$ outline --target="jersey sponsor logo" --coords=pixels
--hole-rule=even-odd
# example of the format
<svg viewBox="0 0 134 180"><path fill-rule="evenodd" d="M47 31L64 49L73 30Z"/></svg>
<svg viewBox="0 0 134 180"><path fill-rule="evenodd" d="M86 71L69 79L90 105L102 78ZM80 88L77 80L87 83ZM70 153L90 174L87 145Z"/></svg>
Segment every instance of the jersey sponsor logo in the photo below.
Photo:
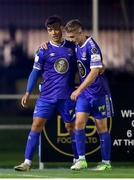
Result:
<svg viewBox="0 0 134 180"><path fill-rule="evenodd" d="M92 54L91 57L91 61L94 62L101 61L101 57L100 54Z"/></svg>
<svg viewBox="0 0 134 180"><path fill-rule="evenodd" d="M86 75L86 69L83 63L79 60L77 62L79 73L81 77L85 77Z"/></svg>
<svg viewBox="0 0 134 180"><path fill-rule="evenodd" d="M39 57L36 53L34 61L37 62L38 62L39 58Z"/></svg>
<svg viewBox="0 0 134 180"><path fill-rule="evenodd" d="M63 58L61 58L57 60L56 61L54 64L54 68L57 73L63 74L67 72L69 67L69 63L68 63L67 59Z"/></svg>

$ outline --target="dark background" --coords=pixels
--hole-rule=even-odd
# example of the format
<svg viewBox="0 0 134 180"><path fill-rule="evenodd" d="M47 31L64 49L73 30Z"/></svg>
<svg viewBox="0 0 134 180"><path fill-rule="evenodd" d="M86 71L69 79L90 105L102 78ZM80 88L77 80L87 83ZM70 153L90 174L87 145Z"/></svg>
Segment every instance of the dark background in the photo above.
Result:
<svg viewBox="0 0 134 180"><path fill-rule="evenodd" d="M34 56L34 54L42 42L47 40L47 36L44 27L44 23L47 17L54 14L60 15L64 20L66 22L73 18L78 18L86 28L88 33L92 35L92 0L0 0L0 97L5 97L5 99L0 98L0 137L1 141L0 150L0 162L4 161L8 159L13 162L16 157L16 163L21 160L22 162L25 143L32 120L32 114L35 101L31 100L30 105L28 109L23 109L20 105L20 99L11 100L7 99L5 94L17 95L15 94L23 94L25 91L27 78L32 68ZM134 145L133 141L134 137L134 128L132 124L134 117L131 113L126 117L122 118L121 110L124 110L132 112L134 111L134 98L133 94L134 90L134 0L99 0L99 4L98 8L99 12L98 18L99 24L99 44L103 52L104 49L104 62L106 66L106 74L108 78L113 100L115 115L112 121L112 131L111 129L113 149L112 150L112 161L134 161L134 153L133 149ZM45 160L50 161L55 161L58 156L60 160L70 161L73 158L68 156L63 156L52 148L46 140L45 153ZM87 156L89 161L100 161L100 152L99 150L93 154ZM122 141L122 145L114 145L115 141L120 139ZM20 125L29 125L28 129L20 129ZM48 123L48 132L53 133L50 122L50 129ZM7 126L12 127L12 125L17 125L16 129L7 128ZM38 94L38 87L34 90L34 94ZM124 140L129 141L129 144L125 144ZM52 128L56 129L56 123ZM128 132L130 132L130 137L128 137ZM6 127L1 126L6 124Z"/></svg>
<svg viewBox="0 0 134 180"><path fill-rule="evenodd" d="M63 17L65 21L67 21L73 18L77 18L81 20L86 27L91 29L92 25L92 0L82 0L84 1L78 0L34 0L0 0L0 28L8 28L9 22L16 25L17 27L26 29L29 28L42 28L43 23L45 19L49 16L53 14L58 14ZM133 0L99 0L99 28L102 29L119 29L126 28L126 26L130 26L128 27L132 29L134 28L133 14L134 4Z"/></svg>

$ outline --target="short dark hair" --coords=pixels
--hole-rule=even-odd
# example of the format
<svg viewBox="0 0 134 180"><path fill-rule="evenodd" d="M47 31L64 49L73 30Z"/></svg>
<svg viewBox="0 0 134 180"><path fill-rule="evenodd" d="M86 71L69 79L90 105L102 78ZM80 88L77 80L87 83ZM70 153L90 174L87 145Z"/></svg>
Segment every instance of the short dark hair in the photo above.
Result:
<svg viewBox="0 0 134 180"><path fill-rule="evenodd" d="M57 15L53 15L53 16L48 17L45 22L45 26L47 29L47 27L52 25L55 24L59 24L59 26L65 25L64 24L62 18Z"/></svg>
<svg viewBox="0 0 134 180"><path fill-rule="evenodd" d="M78 28L82 28L80 29L84 30L84 28L81 22L77 19L73 19L69 21L68 21L65 27L65 30L68 32L73 32L77 30Z"/></svg>

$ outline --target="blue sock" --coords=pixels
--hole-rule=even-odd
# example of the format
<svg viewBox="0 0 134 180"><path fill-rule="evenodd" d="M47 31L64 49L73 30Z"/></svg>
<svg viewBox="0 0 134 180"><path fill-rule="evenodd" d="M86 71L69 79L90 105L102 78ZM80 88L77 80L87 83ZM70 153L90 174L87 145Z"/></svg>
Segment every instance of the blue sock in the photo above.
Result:
<svg viewBox="0 0 134 180"><path fill-rule="evenodd" d="M32 160L34 153L39 143L39 140L40 132L30 131L27 142L25 152L25 159Z"/></svg>
<svg viewBox="0 0 134 180"><path fill-rule="evenodd" d="M79 156L85 156L85 139L86 141L85 129L81 129L83 130L76 130L75 133L75 138L76 142L77 152Z"/></svg>
<svg viewBox="0 0 134 180"><path fill-rule="evenodd" d="M74 156L75 159L78 159L78 155L76 145L75 137L75 133L71 134L70 136L72 147L72 149Z"/></svg>
<svg viewBox="0 0 134 180"><path fill-rule="evenodd" d="M103 132L105 133L101 133L99 134L100 140L101 152L102 160L108 160L106 161L110 160L111 152L111 137L109 132Z"/></svg>

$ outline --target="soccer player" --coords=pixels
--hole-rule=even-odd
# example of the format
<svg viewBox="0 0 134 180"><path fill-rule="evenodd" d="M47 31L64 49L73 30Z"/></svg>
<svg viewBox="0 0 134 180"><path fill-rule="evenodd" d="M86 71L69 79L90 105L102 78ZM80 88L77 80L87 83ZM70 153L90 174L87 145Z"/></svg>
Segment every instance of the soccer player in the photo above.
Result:
<svg viewBox="0 0 134 180"><path fill-rule="evenodd" d="M90 113L95 119L95 123L99 134L101 150L102 162L98 164L95 170L102 170L111 169L110 159L111 147L111 139L110 134L108 130L107 123L107 118L113 116L112 101L111 96L107 81L104 73L100 74L100 70L103 66L102 61L102 56L101 51L99 47L92 37L88 37L85 35L83 26L79 20L75 19L68 22L65 27L67 37L71 41L75 42L76 46L76 53L80 79L81 83L79 87L71 94L71 99L76 101L76 111L75 132L75 136L77 151L79 156L79 160L70 168L73 170L78 170L82 169L87 168L87 163L85 157L85 130L86 122Z"/></svg>
<svg viewBox="0 0 134 180"><path fill-rule="evenodd" d="M26 92L22 98L21 102L22 106L26 106L29 99L32 91L41 73L43 81L41 84L40 89L40 94L36 102L36 103L33 115L33 121L31 129L28 138L25 151L25 158L24 162L19 165L14 167L15 170L22 171L27 171L30 169L33 157L35 150L39 143L39 137L44 125L46 121L52 118L53 112L57 109L64 120L65 126L70 135L75 160L78 158L75 141L74 130L74 123L73 112L71 113L73 109L75 112L75 102L70 99L70 95L74 90L75 84L74 82L76 69L77 69L76 65L75 46L74 44L62 38L63 23L60 17L56 16L52 16L47 19L45 23L50 41L48 43L48 48L44 49L40 48L36 54L32 72L31 73L28 79L27 87Z"/></svg>

